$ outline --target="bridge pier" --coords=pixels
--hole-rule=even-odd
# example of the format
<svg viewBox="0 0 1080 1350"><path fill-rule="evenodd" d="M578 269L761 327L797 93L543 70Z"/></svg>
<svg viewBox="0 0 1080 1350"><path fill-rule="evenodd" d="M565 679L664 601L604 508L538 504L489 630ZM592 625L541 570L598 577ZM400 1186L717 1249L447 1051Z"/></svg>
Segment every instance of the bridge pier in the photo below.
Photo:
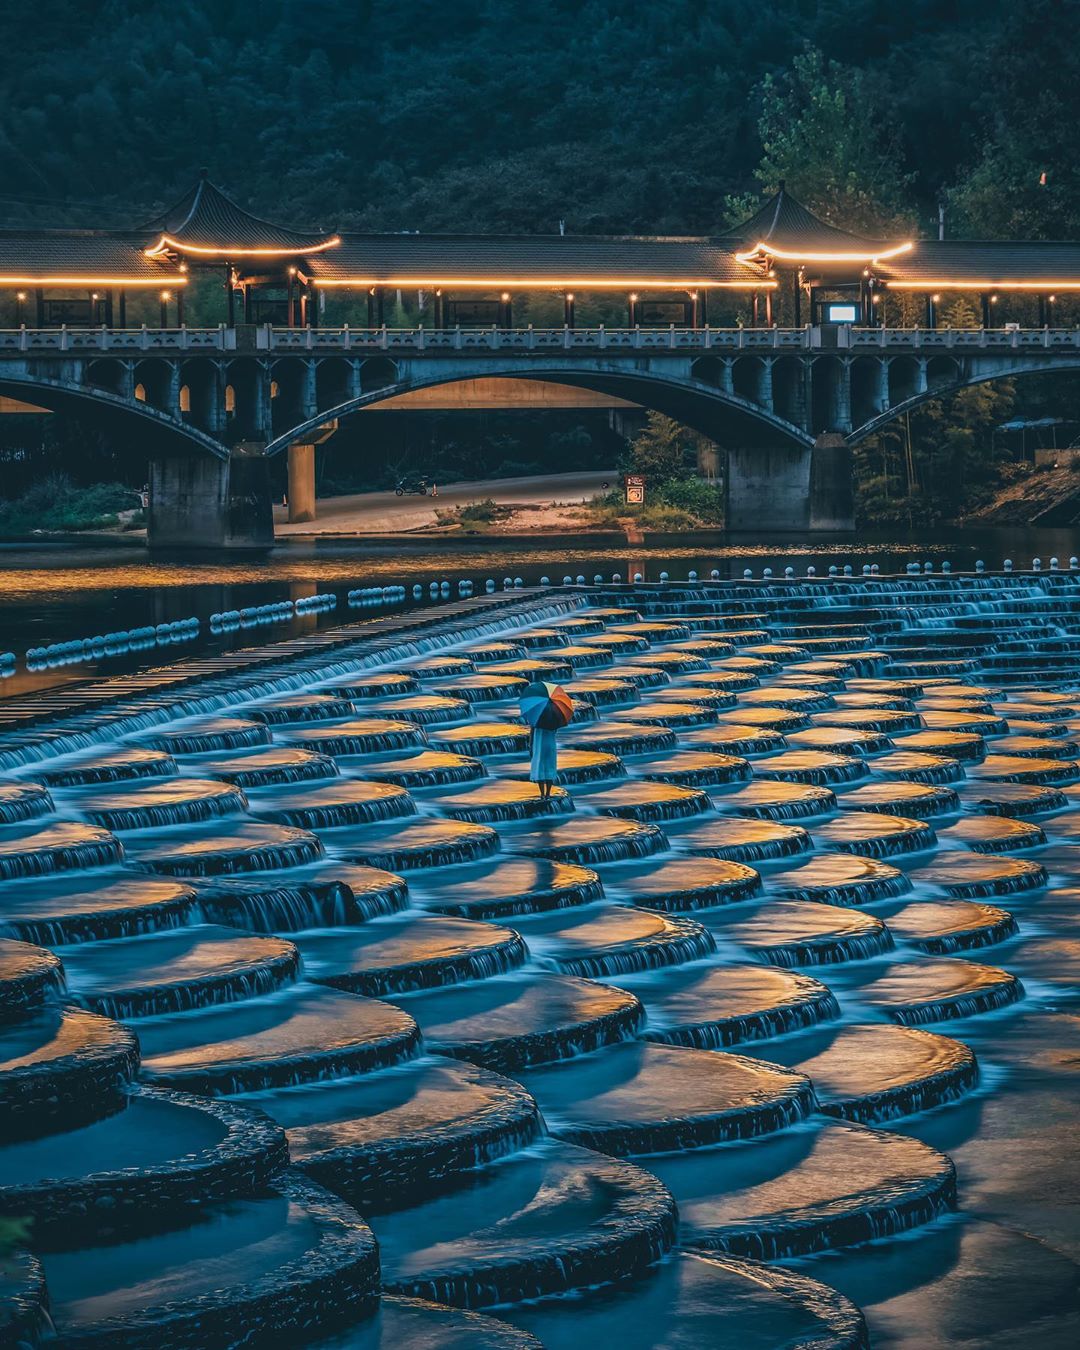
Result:
<svg viewBox="0 0 1080 1350"><path fill-rule="evenodd" d="M728 448L725 480L727 527L731 531L760 533L764 531L795 532L809 528L809 491L811 452L803 447L776 445L741 449Z"/></svg>
<svg viewBox="0 0 1080 1350"><path fill-rule="evenodd" d="M290 523L310 522L316 520L315 455L315 446L311 444L293 444L288 447L288 519Z"/></svg>
<svg viewBox="0 0 1080 1350"><path fill-rule="evenodd" d="M854 529L854 492L852 451L841 434L825 433L817 437L810 457L809 518L808 526L811 531L834 532L850 531Z"/></svg>
<svg viewBox="0 0 1080 1350"><path fill-rule="evenodd" d="M233 448L227 460L210 455L154 455L150 461L150 495L148 543L152 549L163 548L251 549L272 547L274 537L268 463L259 446L242 442Z"/></svg>

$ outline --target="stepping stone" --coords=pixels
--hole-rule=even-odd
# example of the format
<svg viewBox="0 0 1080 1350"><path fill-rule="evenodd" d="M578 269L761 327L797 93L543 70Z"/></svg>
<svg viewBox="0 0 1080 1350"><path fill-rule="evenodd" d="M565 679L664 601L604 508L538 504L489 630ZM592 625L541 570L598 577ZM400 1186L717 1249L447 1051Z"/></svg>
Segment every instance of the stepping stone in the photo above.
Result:
<svg viewBox="0 0 1080 1350"><path fill-rule="evenodd" d="M750 780L752 771L749 762L742 757L703 750L686 749L673 751L652 761L641 762L635 776L650 782L669 783L690 787L722 785Z"/></svg>
<svg viewBox="0 0 1080 1350"><path fill-rule="evenodd" d="M371 1231L348 1205L307 1181L285 1173L265 1195L206 1206L196 1225L101 1246L52 1252L44 1261L52 1316L59 1340L73 1346L224 1345L240 1343L256 1325L266 1344L298 1345L309 1337L313 1307L329 1326L361 1320L376 1304L379 1290L379 1252Z"/></svg>
<svg viewBox="0 0 1080 1350"><path fill-rule="evenodd" d="M973 850L978 853L1004 853L1040 846L1046 843L1046 837L1042 828L1032 822L997 816L967 816L939 832L942 843ZM1060 830L1060 820L1055 820L1055 831Z"/></svg>
<svg viewBox="0 0 1080 1350"><path fill-rule="evenodd" d="M976 781L962 785L957 791L964 810L976 814L1022 817L1062 809L1070 803L1068 794L1055 787L1047 785Z"/></svg>
<svg viewBox="0 0 1080 1350"><path fill-rule="evenodd" d="M490 641L491 642L473 644L464 648L462 653L477 664L484 664L525 657L526 650L520 643L514 642Z"/></svg>
<svg viewBox="0 0 1080 1350"><path fill-rule="evenodd" d="M877 709L916 711L912 701L906 697L876 693L855 691L837 693L833 701L836 706L841 708L870 710Z"/></svg>
<svg viewBox="0 0 1080 1350"><path fill-rule="evenodd" d="M812 750L790 750L756 762L753 769L755 778L786 781L797 783L834 785L858 780L866 776L868 765L859 757Z"/></svg>
<svg viewBox="0 0 1080 1350"><path fill-rule="evenodd" d="M521 937L513 930L457 917L406 914L352 928L327 929L296 936L295 940L303 961L305 976L314 982L358 994L375 997L452 984L506 972L523 965L529 953Z"/></svg>
<svg viewBox="0 0 1080 1350"><path fill-rule="evenodd" d="M651 643L645 638L625 633L605 633L585 636L580 639L580 645L589 648L595 648L621 654L644 652L649 649Z"/></svg>
<svg viewBox="0 0 1080 1350"><path fill-rule="evenodd" d="M558 652L559 659L576 671L614 666L615 656L612 651L572 644L561 648Z"/></svg>
<svg viewBox="0 0 1080 1350"><path fill-rule="evenodd" d="M307 692L281 696L255 705L248 705L243 708L244 714L251 719L274 725L350 718L355 712L351 700L343 696L336 696L328 691L307 691Z"/></svg>
<svg viewBox="0 0 1080 1350"><path fill-rule="evenodd" d="M365 780L394 783L408 789L417 789L478 780L487 775L487 770L480 760L444 750L427 749L418 753L385 760L367 760L356 770Z"/></svg>
<svg viewBox="0 0 1080 1350"><path fill-rule="evenodd" d="M684 641L691 639L691 626L678 622L650 621L623 625L620 629L621 633L645 638L651 643L665 644L669 642Z"/></svg>
<svg viewBox="0 0 1080 1350"><path fill-rule="evenodd" d="M722 819L696 824L674 835L671 844L677 851L708 857L721 858L731 862L755 862L792 856L808 852L811 848L810 836L803 827L762 820L747 819Z"/></svg>
<svg viewBox="0 0 1080 1350"><path fill-rule="evenodd" d="M698 728L680 732L679 744L693 749L738 756L761 755L784 749L787 743L785 737L776 731L743 723L730 723Z"/></svg>
<svg viewBox="0 0 1080 1350"><path fill-rule="evenodd" d="M973 713L965 713L954 710L934 711L926 708L922 714L922 723L929 730L948 731L992 736L1003 735L1008 731L1008 724L1002 716Z"/></svg>
<svg viewBox="0 0 1080 1350"><path fill-rule="evenodd" d="M1057 784L1074 782L1080 774L1080 768L1072 761L1047 758L1031 758L1023 756L990 753L978 764L971 766L968 771L970 777L975 780L1039 784Z"/></svg>
<svg viewBox="0 0 1080 1350"><path fill-rule="evenodd" d="M986 754L986 743L981 735L956 731L933 730L916 732L904 736L897 741L897 748L909 752L927 753L936 756L949 758L965 762L982 760Z"/></svg>
<svg viewBox="0 0 1080 1350"><path fill-rule="evenodd" d="M422 680L447 676L454 676L474 671L475 667L469 656L445 653L425 658L409 661L400 673L407 678ZM387 677L390 673L385 673L379 676L359 676L355 678L373 682L378 679Z"/></svg>
<svg viewBox="0 0 1080 1350"><path fill-rule="evenodd" d="M639 781L621 784L578 798L578 804L585 809L609 816L638 821L663 821L687 818L711 811L712 803L707 793L699 789L666 782Z"/></svg>
<svg viewBox="0 0 1080 1350"><path fill-rule="evenodd" d="M0 824L11 824L50 814L54 809L54 803L47 787L36 783L0 782Z"/></svg>
<svg viewBox="0 0 1080 1350"><path fill-rule="evenodd" d="M146 748L164 751L173 755L192 755L270 744L271 733L264 723L243 717L229 716L210 716L188 720L173 727L140 734L135 743Z"/></svg>
<svg viewBox="0 0 1080 1350"><path fill-rule="evenodd" d="M425 726L432 725L445 725L467 721L471 716L471 701L461 697L453 697L446 693L418 693L368 702L361 711L365 717L372 715ZM485 679L490 677L478 676L469 676L461 678Z"/></svg>
<svg viewBox="0 0 1080 1350"><path fill-rule="evenodd" d="M286 738L289 744L330 756L373 753L427 744L427 736L421 727L408 720L371 717L344 722L310 725Z"/></svg>
<svg viewBox="0 0 1080 1350"><path fill-rule="evenodd" d="M416 692L419 687L417 674L420 668L418 664L412 671L392 672L380 672L376 674L359 673L346 679L338 679L325 686L322 692L352 701L363 700ZM455 669L461 658L444 658L455 663ZM471 663L465 661L465 666L471 669Z"/></svg>
<svg viewBox="0 0 1080 1350"><path fill-rule="evenodd" d="M814 726L836 728L844 730L860 730L884 733L892 735L908 730L915 730L925 725L919 712L884 709L865 711L841 708L813 714L811 720Z"/></svg>
<svg viewBox="0 0 1080 1350"><path fill-rule="evenodd" d="M1023 997L1024 990L1020 980L1007 971L962 959L942 958L890 965L885 973L852 991L855 997L897 1022L910 1026L972 1016L1007 1006Z"/></svg>
<svg viewBox="0 0 1080 1350"><path fill-rule="evenodd" d="M504 834L503 843L506 850L513 853L584 865L646 857L668 849L668 840L657 826L636 821L585 816Z"/></svg>
<svg viewBox="0 0 1080 1350"><path fill-rule="evenodd" d="M796 1068L812 1081L819 1109L826 1115L867 1124L880 1123L927 1110L958 1099L978 1085L978 1067L974 1053L958 1040L914 1028L877 1024L849 1026L812 1033L789 1043L782 1062Z"/></svg>
<svg viewBox="0 0 1080 1350"><path fill-rule="evenodd" d="M637 690L652 690L669 684L671 677L665 668L649 665L615 665L605 668L604 677L630 684Z"/></svg>
<svg viewBox="0 0 1080 1350"><path fill-rule="evenodd" d="M0 880L50 875L62 871L101 867L120 862L124 856L123 846L108 830L80 822L61 821L27 831L19 827L0 829Z"/></svg>
<svg viewBox="0 0 1080 1350"><path fill-rule="evenodd" d="M173 776L179 771L174 757L165 751L132 746L79 756L53 765L42 765L37 773L42 782L50 786L64 787L123 781L144 778Z"/></svg>
<svg viewBox="0 0 1080 1350"><path fill-rule="evenodd" d="M541 858L506 858L474 867L444 871L435 876L418 878L413 885L413 899L427 910L474 919L493 919L578 906L603 896L603 888L597 873L587 868Z"/></svg>
<svg viewBox="0 0 1080 1350"><path fill-rule="evenodd" d="M890 913L887 918L889 928L898 939L933 954L947 954L995 944L1014 936L1018 930L1014 916L1000 907L963 900L952 900L944 902L911 902Z"/></svg>
<svg viewBox="0 0 1080 1350"><path fill-rule="evenodd" d="M568 663L561 660L557 652L541 658L527 658L501 663L495 668L495 673L522 677L529 681L559 681L570 680L573 676L573 669Z"/></svg>
<svg viewBox="0 0 1080 1350"><path fill-rule="evenodd" d="M438 1184L528 1146L542 1130L536 1102L520 1084L470 1064L427 1055L421 1060L357 1078L284 1089L257 1098L262 1108L285 1128L293 1165L312 1179L330 1187L367 1212L394 1210L432 1193Z"/></svg>
<svg viewBox="0 0 1080 1350"><path fill-rule="evenodd" d="M268 822L314 830L353 824L362 824L415 815L417 808L407 789L399 785L345 778L320 786L305 786L297 790L275 791L262 794L251 803L253 816Z"/></svg>
<svg viewBox="0 0 1080 1350"><path fill-rule="evenodd" d="M719 714L717 720L733 725L741 725L772 730L783 734L798 731L809 726L809 716L803 713L789 710L775 705L755 706L746 706L741 705L729 712Z"/></svg>
<svg viewBox="0 0 1080 1350"><path fill-rule="evenodd" d="M686 705L697 706L717 711L733 708L736 704L736 696L734 692L720 688L680 684L678 686L656 689L649 695L649 702L655 706Z"/></svg>
<svg viewBox="0 0 1080 1350"><path fill-rule="evenodd" d="M53 952L27 942L0 937L0 1025L29 1017L64 994L65 988L64 970L59 959Z"/></svg>
<svg viewBox="0 0 1080 1350"><path fill-rule="evenodd" d="M806 1116L814 1108L812 1087L806 1077L744 1056L642 1042L629 1042L569 1061L525 1071L520 1082L536 1100L551 1133L559 1139L617 1156L675 1151L753 1137L785 1128Z"/></svg>
<svg viewBox="0 0 1080 1350"><path fill-rule="evenodd" d="M1032 721L1041 721L1052 722L1080 716L1080 703L1075 692L1067 693L1060 699L1051 698L1052 691L1043 691L1038 698L1034 696L1037 691L1024 690L1024 697L1015 701L1010 700L1004 710L1006 716L1023 718Z"/></svg>
<svg viewBox="0 0 1080 1350"><path fill-rule="evenodd" d="M781 672L773 683L774 688L801 688L835 694L844 692L845 686L843 679L823 674L806 673L806 666L799 669Z"/></svg>
<svg viewBox="0 0 1080 1350"><path fill-rule="evenodd" d="M589 678L572 679L564 685L565 691L575 699L597 706L616 705L622 703L632 703L637 701L637 684L628 680L595 677Z"/></svg>
<svg viewBox="0 0 1080 1350"><path fill-rule="evenodd" d="M793 748L820 751L848 756L865 756L891 749L893 744L888 735L883 732L836 727L809 726L790 733L787 738Z"/></svg>
<svg viewBox="0 0 1080 1350"><path fill-rule="evenodd" d="M128 831L205 821L247 810L248 801L243 789L230 783L211 779L180 777L131 784L80 794L73 804L74 809L91 823L112 831Z"/></svg>
<svg viewBox="0 0 1080 1350"><path fill-rule="evenodd" d="M879 781L846 792L837 799L841 811L879 811L919 819L923 819L945 814L958 813L961 809L960 799L953 789L946 786L906 781L897 782Z"/></svg>
<svg viewBox="0 0 1080 1350"><path fill-rule="evenodd" d="M1048 884L1047 870L1041 863L1026 859L986 855L958 850L948 850L937 855L931 862L909 874L914 883L938 888L957 898L971 898L1006 895L1043 887Z"/></svg>
<svg viewBox="0 0 1080 1350"><path fill-rule="evenodd" d="M498 673L485 673L469 674L443 679L429 686L435 693L448 696L454 701L468 704L511 699L518 699L528 686L529 680L500 668Z"/></svg>
<svg viewBox="0 0 1080 1350"><path fill-rule="evenodd" d="M429 1051L467 1060L495 1071L509 1073L534 1064L563 1059L636 1036L644 1019L644 1009L636 996L623 990L571 976L546 974L502 976L463 986L400 996L396 1001L417 1021Z"/></svg>
<svg viewBox="0 0 1080 1350"><path fill-rule="evenodd" d="M775 683L766 688L761 688L740 693L738 701L741 708L747 708L764 706L780 708L802 713L821 711L833 707L836 700L827 692L784 687Z"/></svg>
<svg viewBox="0 0 1080 1350"><path fill-rule="evenodd" d="M220 759L200 759L199 772L209 778L218 778L244 788L257 788L262 786L324 780L337 777L339 770L334 759L302 748L286 746L274 746Z"/></svg>
<svg viewBox="0 0 1080 1350"><path fill-rule="evenodd" d="M351 862L392 872L410 871L417 868L444 867L477 860L493 853L499 849L499 836L490 826L463 821L416 817L406 825L395 827L375 826L336 831L326 841L337 855Z"/></svg>
<svg viewBox="0 0 1080 1350"><path fill-rule="evenodd" d="M865 765L871 775L888 779L897 779L921 783L950 783L958 781L964 777L964 772L959 760L940 755L922 753L915 751L898 750L875 757Z"/></svg>
<svg viewBox="0 0 1080 1350"><path fill-rule="evenodd" d="M758 688L761 680L753 673L735 670L718 670L716 671L701 671L694 674L693 681L694 686L718 689L738 694L743 691ZM727 648L729 644L700 643L695 645L700 649L706 647L712 648L721 646ZM701 650L702 655L708 654Z"/></svg>
<svg viewBox="0 0 1080 1350"><path fill-rule="evenodd" d="M576 802L563 786L555 786L549 798L541 797L539 785L529 780L522 781L500 777L485 781L461 791L429 799L428 806L451 819L478 822L496 822L573 813Z"/></svg>
<svg viewBox="0 0 1080 1350"><path fill-rule="evenodd" d="M830 788L800 783L760 780L716 796L714 802L717 810L750 818L777 820L788 820L820 815L836 809L836 797Z"/></svg>
<svg viewBox="0 0 1080 1350"><path fill-rule="evenodd" d="M626 768L618 756L599 751L559 748L557 750L557 761L556 784L571 785L618 779L626 776ZM516 780L528 780L531 766L527 760L511 764L499 765L496 771L500 777Z"/></svg>
<svg viewBox="0 0 1080 1350"><path fill-rule="evenodd" d="M384 870L328 861L305 868L293 868L280 873L263 872L247 876L208 879L197 883L198 909L205 921L261 933L292 932L309 928L362 923L380 916L399 912L408 905L408 889L404 879Z"/></svg>
<svg viewBox="0 0 1080 1350"><path fill-rule="evenodd" d="M262 1188L289 1161L284 1131L260 1111L159 1089L134 1088L124 1109L105 1120L81 1124L59 1134L0 1146L0 1215L32 1221L37 1250L69 1245L78 1238L97 1243L143 1229L157 1221L174 1222L179 1214L195 1215L202 1206L233 1194L239 1185L249 1192Z"/></svg>
<svg viewBox="0 0 1080 1350"><path fill-rule="evenodd" d="M476 1175L470 1187L376 1220L384 1284L392 1292L473 1307L519 1301L632 1277L655 1262L674 1243L676 1210L665 1188L649 1173L629 1163L560 1142L552 1141Z"/></svg>
<svg viewBox="0 0 1080 1350"><path fill-rule="evenodd" d="M521 1305L499 1313L515 1327L536 1335L547 1350L578 1350L586 1344L611 1344L623 1350L656 1350L656 1328L664 1328L665 1350L695 1350L716 1344L717 1329L723 1326L726 1342L743 1350L812 1350L862 1350L868 1343L864 1319L855 1305L832 1289L786 1269L745 1262L726 1256L677 1253L612 1298L607 1289L585 1292L574 1297Z"/></svg>
<svg viewBox="0 0 1080 1350"><path fill-rule="evenodd" d="M395 1006L318 986L296 986L269 997L141 1021L137 1030L143 1058L141 1076L151 1082L209 1095L260 1092L276 1087L367 1072L398 1063L415 1055L421 1036L413 1019Z"/></svg>
<svg viewBox="0 0 1080 1350"><path fill-rule="evenodd" d="M531 730L517 722L507 721L471 722L464 726L434 730L428 735L431 745L467 757L523 753L528 752L531 740Z"/></svg>
<svg viewBox="0 0 1080 1350"><path fill-rule="evenodd" d="M834 905L795 900L770 902L744 917L729 913L703 915L701 921L717 940L737 944L750 956L767 964L786 967L828 964L867 959L891 950L894 944L889 931L880 919L856 912L841 910Z"/></svg>
<svg viewBox="0 0 1080 1350"><path fill-rule="evenodd" d="M840 1015L839 1006L831 990L812 977L761 965L738 965L682 967L652 972L646 977L629 977L626 982L645 1002L649 1020L642 1036L647 1040L711 1050L750 1040L758 1040L797 1030Z"/></svg>
<svg viewBox="0 0 1080 1350"><path fill-rule="evenodd" d="M193 928L113 940L61 949L72 999L93 1011L117 1018L144 1017L225 1003L268 993L297 978L300 955L293 943L277 938L243 934L224 927L201 925Z"/></svg>
<svg viewBox="0 0 1080 1350"><path fill-rule="evenodd" d="M769 874L768 890L792 899L821 902L836 906L860 905L903 894L910 889L910 883L903 872L887 863L872 858L853 854L836 853L815 856L791 870Z"/></svg>
<svg viewBox="0 0 1080 1350"><path fill-rule="evenodd" d="M515 640L529 651L548 650L566 645L568 641L566 629L560 629L554 626L545 626L528 629L515 635ZM586 632L603 631L603 624L595 626L584 620L585 626L577 631Z"/></svg>
<svg viewBox="0 0 1080 1350"><path fill-rule="evenodd" d="M591 906L535 916L524 916L518 920L518 929L535 958L563 973L598 978L682 963L708 957L716 948L710 935L697 922L623 905Z"/></svg>
<svg viewBox="0 0 1080 1350"><path fill-rule="evenodd" d="M684 912L741 902L759 895L762 881L757 871L740 863L710 858L673 858L655 863L618 865L604 868L602 874L608 896L620 896L637 905L663 912Z"/></svg>
<svg viewBox="0 0 1080 1350"><path fill-rule="evenodd" d="M0 1141L35 1137L113 1113L121 1103L123 1091L138 1071L139 1049L134 1034L117 1023L84 1010L68 1005L49 1007L13 1024L0 1025Z"/></svg>
<svg viewBox="0 0 1080 1350"><path fill-rule="evenodd" d="M314 862L323 856L322 843L314 834L288 826L243 822L229 828L215 827L212 831L177 829L146 836L130 844L130 861L144 871L182 877L216 876L273 870Z"/></svg>
<svg viewBox="0 0 1080 1350"><path fill-rule="evenodd" d="M191 886L177 881L117 872L113 873L71 874L21 884L10 883L5 887L2 924L4 931L24 941L55 945L126 936L181 926L188 921L197 895Z"/></svg>
<svg viewBox="0 0 1080 1350"><path fill-rule="evenodd" d="M717 721L717 711L704 704L684 701L670 702L658 700L643 706L616 710L610 714L612 721L647 727L653 726L677 728L697 726Z"/></svg>
<svg viewBox="0 0 1080 1350"><path fill-rule="evenodd" d="M581 616L574 616L552 621L544 627L564 636L570 634L577 636L603 632L607 621L637 622L642 617L635 611L624 609L610 609L599 611L593 611L589 617Z"/></svg>
<svg viewBox="0 0 1080 1350"><path fill-rule="evenodd" d="M707 671L710 663L702 657L685 650L671 650L669 651L651 651L646 655L637 655L626 657L625 664L631 666L639 665L653 669L660 669L671 675ZM734 661L739 658L729 658Z"/></svg>
<svg viewBox="0 0 1080 1350"><path fill-rule="evenodd" d="M930 1222L956 1204L956 1175L949 1157L913 1138L852 1123L835 1122L814 1133L793 1131L735 1148L674 1155L650 1161L650 1169L671 1189L680 1210L682 1244L700 1249L720 1250L760 1260L781 1259L878 1240Z"/></svg>
<svg viewBox="0 0 1080 1350"><path fill-rule="evenodd" d="M854 811L840 815L816 828L815 837L824 847L874 858L879 858L926 850L934 845L937 837L933 829L924 822L896 815L863 811Z"/></svg>
<svg viewBox="0 0 1080 1350"><path fill-rule="evenodd" d="M909 680L888 679L876 677L853 677L846 682L849 689L853 691L891 695L908 699L916 699L922 695L929 682L916 682ZM949 685L945 687L953 688L958 686Z"/></svg>

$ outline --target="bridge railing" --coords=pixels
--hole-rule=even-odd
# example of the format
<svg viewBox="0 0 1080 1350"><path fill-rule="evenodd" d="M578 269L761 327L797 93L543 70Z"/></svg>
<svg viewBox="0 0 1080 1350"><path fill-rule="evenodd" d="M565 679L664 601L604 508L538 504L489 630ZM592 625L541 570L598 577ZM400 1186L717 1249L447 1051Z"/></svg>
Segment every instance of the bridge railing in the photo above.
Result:
<svg viewBox="0 0 1080 1350"><path fill-rule="evenodd" d="M1029 351L1040 350L1080 350L1080 328L993 329L863 328L844 326L808 326L801 328L607 328L430 328L274 327L267 325L229 329L223 325L213 328L136 328L76 327L0 330L0 354L92 354L96 352L167 355L194 351L339 352L469 354L500 352L508 354L574 352L694 352L741 353L843 351L854 353Z"/></svg>

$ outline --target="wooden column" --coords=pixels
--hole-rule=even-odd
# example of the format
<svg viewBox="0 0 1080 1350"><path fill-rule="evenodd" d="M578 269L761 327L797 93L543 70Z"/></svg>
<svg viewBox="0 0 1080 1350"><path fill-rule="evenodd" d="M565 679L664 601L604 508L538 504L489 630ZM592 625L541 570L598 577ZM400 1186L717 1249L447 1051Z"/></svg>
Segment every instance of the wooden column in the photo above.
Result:
<svg viewBox="0 0 1080 1350"><path fill-rule="evenodd" d="M227 325L230 329L235 327L236 316L235 311L235 293L232 281L232 270L230 264L225 264L225 282L227 305Z"/></svg>
<svg viewBox="0 0 1080 1350"><path fill-rule="evenodd" d="M756 290L752 293L751 316L751 326L755 328L759 327L760 311L759 294Z"/></svg>
<svg viewBox="0 0 1080 1350"><path fill-rule="evenodd" d="M120 288L118 294L118 322L120 328L126 328L127 324L127 297L125 288Z"/></svg>
<svg viewBox="0 0 1080 1350"><path fill-rule="evenodd" d="M44 327L44 317L45 313L44 302L44 291L42 287L35 290L35 325L38 329Z"/></svg>

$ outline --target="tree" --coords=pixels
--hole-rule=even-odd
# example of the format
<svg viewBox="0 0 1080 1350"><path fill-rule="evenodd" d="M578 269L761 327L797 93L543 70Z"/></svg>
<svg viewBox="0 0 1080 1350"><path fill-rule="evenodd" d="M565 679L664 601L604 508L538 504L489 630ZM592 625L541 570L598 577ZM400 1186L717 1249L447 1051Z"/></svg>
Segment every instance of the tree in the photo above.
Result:
<svg viewBox="0 0 1080 1350"><path fill-rule="evenodd" d="M895 140L879 110L877 96L865 74L826 59L820 51L810 47L794 59L789 69L778 77L768 73L762 83L759 128L763 157L754 175L767 193L776 191L782 180L796 197L831 223L853 230L879 233L910 225L913 216L910 199L911 176L898 169L900 158Z"/></svg>
<svg viewBox="0 0 1080 1350"><path fill-rule="evenodd" d="M644 475L649 484L658 487L665 483L692 476L693 471L688 462L695 435L673 419L655 411L647 414L646 424L630 444L629 464L631 472Z"/></svg>

